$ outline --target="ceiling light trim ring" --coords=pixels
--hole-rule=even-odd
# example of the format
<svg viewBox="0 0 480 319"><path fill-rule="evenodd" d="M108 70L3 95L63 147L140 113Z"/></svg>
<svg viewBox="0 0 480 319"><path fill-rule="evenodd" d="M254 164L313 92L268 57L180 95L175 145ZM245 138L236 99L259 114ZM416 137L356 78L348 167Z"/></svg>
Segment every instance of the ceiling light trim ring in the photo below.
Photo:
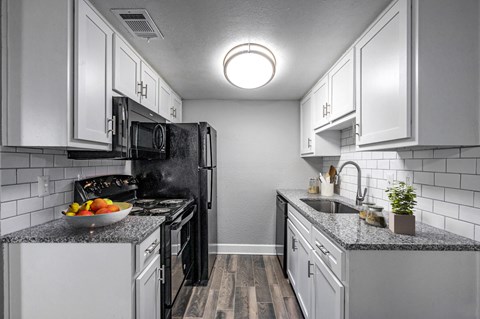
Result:
<svg viewBox="0 0 480 319"><path fill-rule="evenodd" d="M225 57L223 62L224 70L224 75L228 82L234 86L245 90L261 88L271 82L274 77L276 73L276 59L272 51L266 47L262 45L255 43L245 43L236 46L229 50ZM260 86L252 88L248 88L242 87L236 84L231 81L227 74L227 68L230 63L234 58L247 53L253 53L264 57L270 64L272 68L272 74L266 82ZM243 47L245 49L239 49Z"/></svg>

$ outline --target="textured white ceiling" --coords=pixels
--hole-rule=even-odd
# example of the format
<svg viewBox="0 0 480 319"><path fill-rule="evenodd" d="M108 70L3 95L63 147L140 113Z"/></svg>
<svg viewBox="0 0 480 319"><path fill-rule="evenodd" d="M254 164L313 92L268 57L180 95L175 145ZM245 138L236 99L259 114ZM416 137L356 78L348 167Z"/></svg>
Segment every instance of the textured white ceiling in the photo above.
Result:
<svg viewBox="0 0 480 319"><path fill-rule="evenodd" d="M391 0L131 0L90 0L95 6L132 44L150 64L155 67L176 92L186 99L253 99L276 100L298 100L353 42L388 4ZM232 86L224 79L222 64L225 54L234 46L246 42L255 42L266 46L272 50L277 60L277 74L267 86L252 90L244 90ZM149 43L140 39L134 39L124 28L110 11L111 8L146 8L165 36L165 40L153 40Z"/></svg>

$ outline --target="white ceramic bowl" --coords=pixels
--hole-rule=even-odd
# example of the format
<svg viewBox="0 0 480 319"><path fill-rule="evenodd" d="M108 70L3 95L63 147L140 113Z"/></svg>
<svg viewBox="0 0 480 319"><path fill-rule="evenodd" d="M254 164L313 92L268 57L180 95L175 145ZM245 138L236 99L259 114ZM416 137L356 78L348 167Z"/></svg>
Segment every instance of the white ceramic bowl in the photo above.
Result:
<svg viewBox="0 0 480 319"><path fill-rule="evenodd" d="M91 216L68 216L64 215L64 217L69 224L73 227L78 228L92 228L101 227L113 224L122 220L129 214L132 209L133 205L129 203L123 202L114 202L113 204L117 205L120 209L120 211L106 214L95 215Z"/></svg>

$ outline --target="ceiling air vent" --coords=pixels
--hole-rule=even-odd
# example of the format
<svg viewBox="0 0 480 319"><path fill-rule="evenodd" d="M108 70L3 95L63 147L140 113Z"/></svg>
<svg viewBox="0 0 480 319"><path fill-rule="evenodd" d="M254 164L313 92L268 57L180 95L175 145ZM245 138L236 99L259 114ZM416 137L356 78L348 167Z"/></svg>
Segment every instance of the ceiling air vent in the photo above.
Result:
<svg viewBox="0 0 480 319"><path fill-rule="evenodd" d="M154 22L148 13L145 9L111 9L112 13L114 13L120 20L123 25L133 36L149 40L154 39L160 38L164 39L163 35Z"/></svg>

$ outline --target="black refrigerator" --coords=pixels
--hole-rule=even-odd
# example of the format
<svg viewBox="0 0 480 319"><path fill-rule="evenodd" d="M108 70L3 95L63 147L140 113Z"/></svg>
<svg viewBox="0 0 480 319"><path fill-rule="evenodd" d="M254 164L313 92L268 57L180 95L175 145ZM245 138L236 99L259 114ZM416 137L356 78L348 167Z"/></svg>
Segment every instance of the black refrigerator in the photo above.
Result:
<svg viewBox="0 0 480 319"><path fill-rule="evenodd" d="M217 138L215 129L205 122L198 123L166 124L167 140L167 152L166 159L158 160L142 160L132 161L132 175L136 176L139 182L139 187L137 194L139 198L195 198L199 210L195 220L197 224L195 238L197 275L195 279L201 284L207 283L213 268L217 253L217 169L216 165L217 153L216 142Z"/></svg>

